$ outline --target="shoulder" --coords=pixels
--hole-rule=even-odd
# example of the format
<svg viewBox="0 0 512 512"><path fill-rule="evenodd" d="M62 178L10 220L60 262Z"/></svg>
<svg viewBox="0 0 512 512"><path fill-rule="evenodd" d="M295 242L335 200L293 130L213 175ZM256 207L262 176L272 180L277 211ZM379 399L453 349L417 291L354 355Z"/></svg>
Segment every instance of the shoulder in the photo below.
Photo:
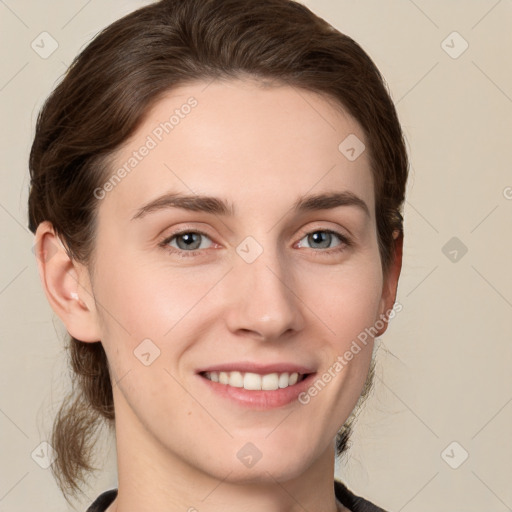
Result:
<svg viewBox="0 0 512 512"><path fill-rule="evenodd" d="M336 497L344 506L349 508L351 512L386 512L386 511L367 500L361 497L354 495L347 487L344 483L335 479L334 481L335 493Z"/></svg>
<svg viewBox="0 0 512 512"><path fill-rule="evenodd" d="M118 489L111 489L100 494L87 510L86 512L104 512L107 508L114 500L117 496Z"/></svg>

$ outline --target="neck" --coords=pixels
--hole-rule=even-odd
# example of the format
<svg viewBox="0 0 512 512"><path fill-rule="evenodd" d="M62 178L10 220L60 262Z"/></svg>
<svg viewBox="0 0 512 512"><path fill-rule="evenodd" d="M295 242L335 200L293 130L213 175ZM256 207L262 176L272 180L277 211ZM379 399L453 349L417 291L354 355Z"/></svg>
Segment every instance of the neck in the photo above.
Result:
<svg viewBox="0 0 512 512"><path fill-rule="evenodd" d="M284 474L271 471L271 467L265 466L263 458L247 472L238 474L241 466L238 460L232 468L224 461L218 461L219 475L203 470L205 461L186 461L168 448L159 444L137 420L134 415L120 413L116 410L116 437L118 476L118 495L106 512L167 512L171 511L204 512L262 512L304 512L336 512L349 510L336 500L334 492L334 443L330 443L321 456L305 465L300 463L300 453L290 454L290 467L301 469Z"/></svg>

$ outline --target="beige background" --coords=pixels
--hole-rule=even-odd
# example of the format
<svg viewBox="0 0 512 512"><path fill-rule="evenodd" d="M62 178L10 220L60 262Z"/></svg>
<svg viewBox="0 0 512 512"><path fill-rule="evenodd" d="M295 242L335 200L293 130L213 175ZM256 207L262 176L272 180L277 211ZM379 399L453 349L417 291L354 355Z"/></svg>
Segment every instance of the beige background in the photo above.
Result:
<svg viewBox="0 0 512 512"><path fill-rule="evenodd" d="M405 214L405 245L404 264L397 300L404 306L379 342L376 388L359 418L351 452L337 467L337 474L356 492L390 511L499 512L512 509L512 271L512 165L512 3L508 0L449 1L393 0L308 0L307 6L359 42L375 61L389 84L407 139L412 163ZM1 114L0 135L1 166L0 187L1 264L0 273L1 341L0 458L0 511L69 510L48 469L41 468L30 455L40 453L55 409L69 383L62 345L62 326L44 299L32 250L33 237L27 227L28 157L37 111L75 55L99 30L122 15L148 2L121 0L0 0L0 100ZM99 449L107 461L76 510L84 510L101 491L116 486L115 449L110 438ZM59 43L55 52L45 60L30 47L45 30ZM442 248L454 236L456 246ZM466 42L470 46L456 58ZM461 243L468 249L462 256Z"/></svg>

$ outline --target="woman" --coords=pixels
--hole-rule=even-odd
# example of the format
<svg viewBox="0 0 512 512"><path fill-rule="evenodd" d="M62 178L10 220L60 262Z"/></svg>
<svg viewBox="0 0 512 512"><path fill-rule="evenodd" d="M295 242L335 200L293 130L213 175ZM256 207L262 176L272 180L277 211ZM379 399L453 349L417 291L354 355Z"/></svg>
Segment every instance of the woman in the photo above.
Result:
<svg viewBox="0 0 512 512"><path fill-rule="evenodd" d="M66 498L76 495L90 464L98 424L104 420L116 433L118 488L104 492L87 510L113 512L186 510L191 511L382 511L334 479L334 459L347 449L353 418L372 385L374 337L383 334L394 311L403 247L402 208L408 169L407 155L396 111L376 66L358 44L293 0L162 0L132 13L106 28L82 51L40 112L30 159L29 227L36 236L39 272L48 301L67 328L74 389L55 420L50 443L58 456L51 468Z"/></svg>

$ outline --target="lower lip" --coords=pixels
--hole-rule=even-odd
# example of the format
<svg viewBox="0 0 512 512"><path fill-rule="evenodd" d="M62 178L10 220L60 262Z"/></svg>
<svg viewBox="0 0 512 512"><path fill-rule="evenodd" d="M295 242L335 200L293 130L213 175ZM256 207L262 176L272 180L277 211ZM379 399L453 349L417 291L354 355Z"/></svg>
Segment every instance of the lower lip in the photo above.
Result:
<svg viewBox="0 0 512 512"><path fill-rule="evenodd" d="M274 390L248 390L241 388L214 382L199 374L198 376L213 392L238 404L246 407L260 410L264 410L276 408L284 406L293 401L298 400L298 396L310 386L315 374L313 373L308 375L305 379L291 386Z"/></svg>

